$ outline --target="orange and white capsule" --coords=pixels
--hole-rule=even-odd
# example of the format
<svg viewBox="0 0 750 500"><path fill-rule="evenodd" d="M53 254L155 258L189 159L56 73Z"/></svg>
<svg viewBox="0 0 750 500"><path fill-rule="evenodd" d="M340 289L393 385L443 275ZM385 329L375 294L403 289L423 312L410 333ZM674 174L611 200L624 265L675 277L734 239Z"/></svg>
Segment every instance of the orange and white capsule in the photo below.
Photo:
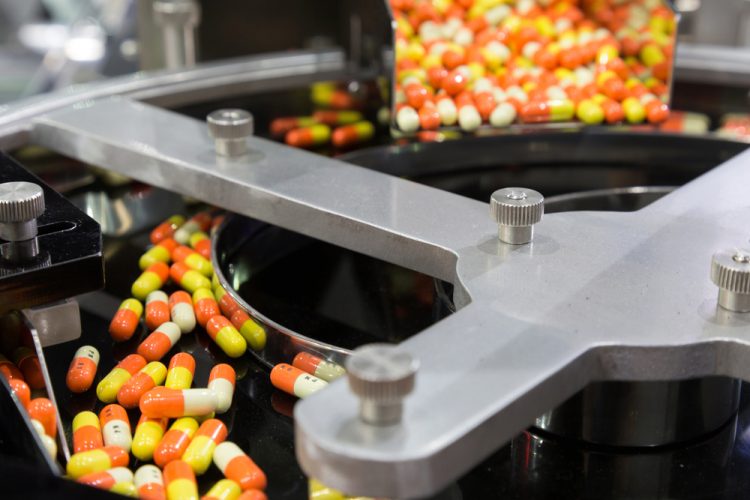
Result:
<svg viewBox="0 0 750 500"><path fill-rule="evenodd" d="M211 288L210 280L204 275L197 271L190 268L183 262L175 262L170 268L170 277L185 290L192 293L199 288Z"/></svg>
<svg viewBox="0 0 750 500"><path fill-rule="evenodd" d="M340 365L323 359L306 352L300 352L295 357L292 364L293 366L325 381L330 382L342 376L346 373L344 368Z"/></svg>
<svg viewBox="0 0 750 500"><path fill-rule="evenodd" d="M184 245L188 244L191 235L198 231L206 231L210 228L211 220L211 216L206 212L199 212L174 232L174 240L178 242L179 244Z"/></svg>
<svg viewBox="0 0 750 500"><path fill-rule="evenodd" d="M222 314L227 318L231 318L236 311L240 309L239 304L233 299L231 295L220 286L214 288L214 294L217 301Z"/></svg>
<svg viewBox="0 0 750 500"><path fill-rule="evenodd" d="M211 463L215 448L226 439L228 433L226 425L218 419L208 419L202 423L182 457L182 460L189 464L197 475L201 475L206 472Z"/></svg>
<svg viewBox="0 0 750 500"><path fill-rule="evenodd" d="M217 302L212 291L208 288L199 288L193 293L192 298L193 306L196 318L199 324L204 327L212 317L220 315L221 313Z"/></svg>
<svg viewBox="0 0 750 500"><path fill-rule="evenodd" d="M143 307L139 301L133 298L129 298L122 302L114 316L109 327L109 332L114 341L123 342L131 338L137 329L143 311Z"/></svg>
<svg viewBox="0 0 750 500"><path fill-rule="evenodd" d="M159 443L153 455L154 462L162 468L171 461L180 459L187 448L193 436L196 432L199 426L198 422L193 417L182 417L175 421Z"/></svg>
<svg viewBox="0 0 750 500"><path fill-rule="evenodd" d="M164 469L163 478L168 500L198 500L198 490L195 475L191 467L185 462L181 460L176 460L167 464Z"/></svg>
<svg viewBox="0 0 750 500"><path fill-rule="evenodd" d="M145 269L140 276L136 279L131 287L131 292L134 297L140 300L145 300L150 293L161 288L169 277L169 266L163 262L156 262Z"/></svg>
<svg viewBox="0 0 750 500"><path fill-rule="evenodd" d="M143 500L164 500L166 496L163 477L161 470L157 467L153 465L148 464L140 467L136 470L134 477L134 483L138 493L139 498Z"/></svg>
<svg viewBox="0 0 750 500"><path fill-rule="evenodd" d="M138 406L141 396L153 388L162 384L166 377L167 369L165 365L157 361L150 362L145 366L125 383L117 393L117 399L119 404L126 408L134 408Z"/></svg>
<svg viewBox="0 0 750 500"><path fill-rule="evenodd" d="M265 489L267 482L265 474L250 457L241 450L239 446L230 441L226 441L219 444L214 451L213 456L213 462L219 468L226 478L230 479L238 483L243 490L253 489L257 489L261 490Z"/></svg>
<svg viewBox="0 0 750 500"><path fill-rule="evenodd" d="M233 395L235 389L236 377L235 370L228 364L218 364L212 368L209 377L208 388L216 393L217 397L217 404L216 413L220 414L226 412L230 407L232 403Z"/></svg>
<svg viewBox="0 0 750 500"><path fill-rule="evenodd" d="M210 262L211 256L211 241L209 237L206 233L202 231L198 231L191 236L189 241L190 247L203 257Z"/></svg>
<svg viewBox="0 0 750 500"><path fill-rule="evenodd" d="M210 261L205 258L192 248L181 244L172 251L172 261L178 263L184 263L189 268L207 277L211 277L213 274L213 267Z"/></svg>
<svg viewBox="0 0 750 500"><path fill-rule="evenodd" d="M145 339L141 342L136 351L148 361L157 361L164 357L180 339L181 335L181 330L176 323L169 321L161 325Z"/></svg>
<svg viewBox="0 0 750 500"><path fill-rule="evenodd" d="M272 370L270 376L272 384L278 389L300 398L306 397L324 388L328 383L286 363L282 363L276 365Z"/></svg>
<svg viewBox="0 0 750 500"><path fill-rule="evenodd" d="M152 244L157 244L167 238L172 238L176 229L178 229L181 225L185 223L185 218L181 215L173 215L153 229L150 234L150 240Z"/></svg>
<svg viewBox="0 0 750 500"><path fill-rule="evenodd" d="M128 417L124 408L117 404L111 404L104 407L101 411L99 417L105 447L115 446L120 448L127 452L131 450L132 440L131 429Z"/></svg>
<svg viewBox="0 0 750 500"><path fill-rule="evenodd" d="M115 484L125 482L133 482L133 474L127 467L115 467L104 471L94 472L83 476L77 479L77 482L103 490L110 491Z"/></svg>
<svg viewBox="0 0 750 500"><path fill-rule="evenodd" d="M30 418L39 421L44 427L45 434L55 439L57 432L57 418L55 408L52 402L48 398L39 397L31 400L26 408Z"/></svg>
<svg viewBox="0 0 750 500"><path fill-rule="evenodd" d="M67 463L66 470L68 476L74 479L77 479L91 473L95 472L104 471L116 467L127 467L129 460L128 452L117 446L106 446L99 449L86 451L74 454Z"/></svg>
<svg viewBox="0 0 750 500"><path fill-rule="evenodd" d="M151 460L155 450L164 435L168 421L166 418L155 419L146 417L145 415L141 415L134 434L131 450L133 455L140 460L144 462Z"/></svg>
<svg viewBox="0 0 750 500"><path fill-rule="evenodd" d="M194 330L196 322L191 296L186 291L176 291L169 298L170 313L172 321L178 325L183 334L188 333Z"/></svg>
<svg viewBox="0 0 750 500"><path fill-rule="evenodd" d="M24 408L28 407L31 397L31 391L29 387L22 379L18 378L13 378L8 380L8 383L11 389L11 391L18 399L21 404Z"/></svg>
<svg viewBox="0 0 750 500"><path fill-rule="evenodd" d="M117 394L121 388L129 379L146 365L147 361L141 356L137 354L132 354L127 356L108 374L98 383L96 391L98 399L105 403L111 403L116 400Z"/></svg>
<svg viewBox="0 0 750 500"><path fill-rule="evenodd" d="M15 364L0 354L0 373L8 380L15 379L24 380L23 374L21 372Z"/></svg>
<svg viewBox="0 0 750 500"><path fill-rule="evenodd" d="M35 352L31 349L22 345L16 349L13 354L15 364L19 369L23 375L25 382L29 385L31 389L40 389L46 386L45 384L40 362Z"/></svg>
<svg viewBox="0 0 750 500"><path fill-rule="evenodd" d="M182 352L174 355L171 359L169 364L165 383L165 387L171 389L179 389L177 390L188 389L192 385L195 369L195 360L190 354Z"/></svg>
<svg viewBox="0 0 750 500"><path fill-rule="evenodd" d="M217 406L217 395L209 389L189 389L179 390L157 387L144 394L141 398L139 406L142 413L153 418L177 418L185 416L203 416L215 411Z"/></svg>
<svg viewBox="0 0 750 500"><path fill-rule="evenodd" d="M165 322L170 321L170 312L167 294L160 290L149 293L146 299L145 316L145 323L148 329L152 331L156 329Z"/></svg>
<svg viewBox="0 0 750 500"><path fill-rule="evenodd" d="M74 418L72 423L73 435L73 447L74 453L79 453L85 451L101 448L104 446L100 421L96 414L90 411L84 411L77 414Z"/></svg>
<svg viewBox="0 0 750 500"><path fill-rule="evenodd" d="M67 372L66 381L67 387L74 393L81 393L86 391L92 386L96 373L100 357L98 350L91 345L86 345L79 348L76 352Z"/></svg>

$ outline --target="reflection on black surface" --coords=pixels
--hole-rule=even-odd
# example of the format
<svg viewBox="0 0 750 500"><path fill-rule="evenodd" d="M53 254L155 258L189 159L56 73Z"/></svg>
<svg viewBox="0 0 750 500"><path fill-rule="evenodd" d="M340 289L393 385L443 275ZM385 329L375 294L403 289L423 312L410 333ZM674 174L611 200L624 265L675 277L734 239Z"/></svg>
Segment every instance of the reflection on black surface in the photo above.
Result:
<svg viewBox="0 0 750 500"><path fill-rule="evenodd" d="M227 249L220 260L223 273L247 303L270 319L308 337L349 349L371 342L398 342L426 328L449 313L449 303L437 294L434 278L277 227L268 226L248 218L234 216L221 238L222 248Z"/></svg>

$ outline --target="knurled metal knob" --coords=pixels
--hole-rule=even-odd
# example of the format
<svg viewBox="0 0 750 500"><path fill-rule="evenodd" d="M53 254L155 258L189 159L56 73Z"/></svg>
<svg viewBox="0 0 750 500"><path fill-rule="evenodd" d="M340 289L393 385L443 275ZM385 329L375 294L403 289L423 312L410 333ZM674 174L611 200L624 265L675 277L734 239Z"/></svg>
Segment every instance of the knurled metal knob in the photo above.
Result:
<svg viewBox="0 0 750 500"><path fill-rule="evenodd" d="M725 309L736 312L750 312L750 249L729 249L715 253L712 258L711 269L711 279L719 288L718 304Z"/></svg>
<svg viewBox="0 0 750 500"><path fill-rule="evenodd" d="M516 245L530 242L533 237L533 225L541 221L544 211L544 198L538 191L520 187L510 187L497 190L491 195L490 206L490 213L492 217L498 224L498 237L503 242Z"/></svg>
<svg viewBox="0 0 750 500"><path fill-rule="evenodd" d="M254 122L252 114L242 109L221 109L208 114L207 119L209 133L215 141L216 153L220 155L229 157L240 156L247 153L247 139L253 134L254 128Z"/></svg>
<svg viewBox="0 0 750 500"><path fill-rule="evenodd" d="M391 344L370 344L356 349L347 361L346 366L349 384L353 393L360 397L360 419L369 424L383 426L397 424L401 419L404 399L414 388L418 362L408 353Z"/></svg>
<svg viewBox="0 0 750 500"><path fill-rule="evenodd" d="M37 217L41 216L45 210L44 192L40 186L33 183L20 181L0 184L0 238L9 241L22 241L34 238L37 234Z"/></svg>

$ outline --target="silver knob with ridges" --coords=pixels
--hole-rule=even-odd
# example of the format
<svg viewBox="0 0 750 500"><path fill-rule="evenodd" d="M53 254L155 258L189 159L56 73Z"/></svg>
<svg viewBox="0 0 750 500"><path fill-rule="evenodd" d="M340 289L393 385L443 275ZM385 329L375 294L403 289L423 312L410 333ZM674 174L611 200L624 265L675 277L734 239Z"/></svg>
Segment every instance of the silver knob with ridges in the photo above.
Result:
<svg viewBox="0 0 750 500"><path fill-rule="evenodd" d="M234 157L246 154L248 150L247 145L247 139L253 134L254 128L254 122L252 114L242 109L220 109L209 114L207 118L209 133L215 141L216 153L222 156Z"/></svg>
<svg viewBox="0 0 750 500"><path fill-rule="evenodd" d="M544 211L544 198L538 191L520 187L510 187L495 191L491 196L490 205L490 213L492 217L498 224L498 238L505 243L516 245L528 243L533 239L533 225L541 221Z"/></svg>
<svg viewBox="0 0 750 500"><path fill-rule="evenodd" d="M736 312L750 312L750 249L730 249L718 252L713 255L711 267L711 279L719 288L718 304L725 309Z"/></svg>
<svg viewBox="0 0 750 500"><path fill-rule="evenodd" d="M43 214L45 210L44 190L38 185L30 182L18 181L20 182L9 182L0 184L0 238L9 241L23 241L37 237L37 218Z"/></svg>
<svg viewBox="0 0 750 500"><path fill-rule="evenodd" d="M391 344L369 344L356 349L348 359L346 365L349 384L353 393L360 397L360 419L366 423L379 426L393 425L400 422L403 409L403 400L414 388L418 362L408 353Z"/></svg>

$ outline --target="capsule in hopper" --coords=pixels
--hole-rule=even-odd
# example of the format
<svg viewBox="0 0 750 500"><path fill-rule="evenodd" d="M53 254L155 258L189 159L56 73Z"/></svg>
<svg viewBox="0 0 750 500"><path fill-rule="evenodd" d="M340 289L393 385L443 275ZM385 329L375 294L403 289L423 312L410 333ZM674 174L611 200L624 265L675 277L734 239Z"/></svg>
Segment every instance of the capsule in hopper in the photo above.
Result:
<svg viewBox="0 0 750 500"><path fill-rule="evenodd" d="M110 491L116 483L133 481L133 474L127 467L115 467L104 471L94 472L83 476L77 479L77 482L100 489L107 491Z"/></svg>
<svg viewBox="0 0 750 500"><path fill-rule="evenodd" d="M149 293L146 299L145 314L145 324L150 331L154 330L164 323L170 321L170 312L167 294L160 290Z"/></svg>
<svg viewBox="0 0 750 500"><path fill-rule="evenodd" d="M68 461L66 469L67 475L74 479L77 479L90 473L108 470L114 467L127 467L129 460L128 452L117 446L106 446L102 448L76 453Z"/></svg>
<svg viewBox="0 0 750 500"><path fill-rule="evenodd" d="M193 306L195 315L198 322L201 326L205 327L209 320L215 316L221 315L221 311L212 291L208 288L199 288L193 293L192 298Z"/></svg>
<svg viewBox="0 0 750 500"><path fill-rule="evenodd" d="M121 388L131 377L142 369L148 363L143 357L137 354L131 354L126 357L108 374L98 383L96 391L98 399L105 403L111 403L116 400L117 394Z"/></svg>
<svg viewBox="0 0 750 500"><path fill-rule="evenodd" d="M238 309L231 315L231 322L254 351L260 351L265 347L266 341L266 333L264 329L250 317L247 313L240 309Z"/></svg>
<svg viewBox="0 0 750 500"><path fill-rule="evenodd" d="M188 333L194 330L196 322L191 296L186 291L178 291L169 296L169 301L170 313L172 321L180 327L182 334Z"/></svg>
<svg viewBox="0 0 750 500"><path fill-rule="evenodd" d="M197 271L189 268L185 263L177 262L170 267L170 277L185 290L191 293L195 292L198 288L210 288L211 284L210 280L205 276Z"/></svg>
<svg viewBox="0 0 750 500"><path fill-rule="evenodd" d="M233 299L231 295L227 292L220 286L213 288L214 295L217 301L222 314L227 318L231 318L236 311L240 309L239 304Z"/></svg>
<svg viewBox="0 0 750 500"><path fill-rule="evenodd" d="M45 434L53 438L55 438L57 434L57 418L55 408L52 402L46 398L40 397L31 400L26 408L30 418L39 421L44 427Z"/></svg>
<svg viewBox="0 0 750 500"><path fill-rule="evenodd" d="M177 418L185 416L203 416L215 411L217 406L217 395L209 389L189 389L179 390L157 387L144 394L141 398L139 406L142 413L153 418Z"/></svg>
<svg viewBox="0 0 750 500"><path fill-rule="evenodd" d="M117 393L117 399L119 404L126 408L134 408L138 406L141 396L155 387L162 384L166 377L167 368L160 362L155 361L149 363L125 383Z"/></svg>
<svg viewBox="0 0 750 500"><path fill-rule="evenodd" d="M294 359L292 365L301 370L325 381L330 382L342 376L346 373L344 368L340 365L326 360L306 352L299 352Z"/></svg>
<svg viewBox="0 0 750 500"><path fill-rule="evenodd" d="M353 124L341 126L335 129L332 134L332 141L334 145L339 148L346 148L369 141L374 137L375 130L373 124L368 121L362 121Z"/></svg>
<svg viewBox="0 0 750 500"><path fill-rule="evenodd" d="M82 393L88 390L92 386L96 373L100 357L97 349L92 346L87 345L81 347L77 350L69 367L66 377L66 384L69 390L74 393Z"/></svg>
<svg viewBox="0 0 750 500"><path fill-rule="evenodd" d="M185 462L181 460L175 460L166 465L163 472L163 478L168 500L198 500L198 490L195 475L191 467Z"/></svg>
<svg viewBox="0 0 750 500"><path fill-rule="evenodd" d="M195 360L189 353L176 353L171 359L168 368L165 384L166 388L179 390L190 388L193 380L195 369Z"/></svg>
<svg viewBox="0 0 750 500"><path fill-rule="evenodd" d="M236 378L235 370L229 364L218 364L212 368L209 377L208 388L216 393L217 397L217 404L216 413L220 414L225 412L230 408L232 401L235 388Z"/></svg>
<svg viewBox="0 0 750 500"><path fill-rule="evenodd" d="M200 231L193 234L190 238L189 243L191 248L195 250L199 254L210 262L211 256L211 241L209 237L205 232Z"/></svg>
<svg viewBox="0 0 750 500"><path fill-rule="evenodd" d="M207 277L211 277L213 274L213 267L210 261L188 246L180 245L173 250L172 255L173 262L178 263L184 263L188 268L198 272Z"/></svg>
<svg viewBox="0 0 750 500"><path fill-rule="evenodd" d="M13 356L15 364L23 375L24 381L28 384L31 389L40 389L45 387L45 384L42 369L37 355L33 350L25 346L21 346L14 351Z"/></svg>
<svg viewBox="0 0 750 500"><path fill-rule="evenodd" d="M31 391L29 387L22 379L18 378L13 378L8 380L8 383L11 389L12 394L14 394L24 408L27 408L30 402L31 398Z"/></svg>
<svg viewBox="0 0 750 500"><path fill-rule="evenodd" d="M15 379L24 380L23 374L21 372L15 364L0 354L0 373L8 380Z"/></svg>
<svg viewBox="0 0 750 500"><path fill-rule="evenodd" d="M139 321L143 312L143 307L139 301L133 298L129 298L122 302L114 316L110 324L109 329L110 334L113 339L118 342L122 342L126 341L132 337L138 327Z"/></svg>
<svg viewBox="0 0 750 500"><path fill-rule="evenodd" d="M229 479L222 479L217 481L202 498L201 500L236 500L241 495L241 488L237 483Z"/></svg>
<svg viewBox="0 0 750 500"><path fill-rule="evenodd" d="M182 460L189 464L197 476L206 472L211 463L215 448L226 439L228 432L225 424L219 420L215 419L209 419L202 423L195 435L182 456Z"/></svg>
<svg viewBox="0 0 750 500"><path fill-rule="evenodd" d="M540 101L532 101L522 105L520 112L521 120L526 123L555 122L571 120L575 112L575 106L574 101L567 99L562 100Z"/></svg>
<svg viewBox="0 0 750 500"><path fill-rule="evenodd" d="M132 452L135 457L142 461L150 461L157 446L163 437L168 421L165 417L156 419L147 417L143 414L140 418L136 428L132 443Z"/></svg>
<svg viewBox="0 0 750 500"><path fill-rule="evenodd" d="M290 146L302 148L310 148L323 145L329 142L331 135L330 127L322 124L316 124L308 127L291 130L285 135L285 142Z"/></svg>
<svg viewBox="0 0 750 500"><path fill-rule="evenodd" d="M157 244L167 238L172 238L176 229L178 229L181 225L185 223L185 218L181 215L173 215L153 229L150 234L150 240L152 244Z"/></svg>
<svg viewBox="0 0 750 500"><path fill-rule="evenodd" d="M115 446L120 448L127 452L131 450L132 440L131 429L128 417L124 408L117 404L111 404L104 407L101 411L99 416L105 448Z"/></svg>
<svg viewBox="0 0 750 500"><path fill-rule="evenodd" d="M242 356L245 352L247 348L247 344L244 338L228 319L220 315L211 318L206 325L206 330L209 335L225 354L232 358L236 358Z"/></svg>
<svg viewBox="0 0 750 500"><path fill-rule="evenodd" d="M158 290L162 287L169 277L169 266L163 262L156 262L146 268L134 282L131 288L131 292L134 297L140 300L145 300L151 292Z"/></svg>
<svg viewBox="0 0 750 500"><path fill-rule="evenodd" d="M171 263L171 252L178 244L173 238L166 238L149 249L139 258L139 266L141 270L145 270L150 266L157 262L161 262L167 264Z"/></svg>
<svg viewBox="0 0 750 500"><path fill-rule="evenodd" d="M289 394L302 398L306 397L323 388L327 385L327 382L317 378L299 369L285 363L277 364L272 370L270 376L273 386Z"/></svg>
<svg viewBox="0 0 750 500"><path fill-rule="evenodd" d="M181 329L176 323L169 321L161 325L145 339L141 342L136 351L148 361L157 361L164 357L180 339L181 335Z"/></svg>
<svg viewBox="0 0 750 500"><path fill-rule="evenodd" d="M225 477L238 483L243 490L254 489L265 489L267 482L265 474L250 457L241 450L239 446L230 441L226 441L219 444L214 451L213 456L213 460L218 469L223 473Z"/></svg>
<svg viewBox="0 0 750 500"><path fill-rule="evenodd" d="M136 471L134 477L134 484L137 490L139 497L144 500L164 500L166 497L162 472L159 468L153 465L148 464L140 466Z"/></svg>
<svg viewBox="0 0 750 500"><path fill-rule="evenodd" d="M77 414L74 418L72 423L73 437L73 447L74 453L79 453L85 451L101 448L104 446L100 421L96 414L90 411L84 411Z"/></svg>
<svg viewBox="0 0 750 500"><path fill-rule="evenodd" d="M211 223L211 216L205 212L199 212L174 232L174 240L178 243L182 245L188 244L190 238L195 232L202 231L206 232L209 228Z"/></svg>
<svg viewBox="0 0 750 500"><path fill-rule="evenodd" d="M198 422L192 417L177 418L157 446L154 452L153 457L154 461L158 466L163 468L167 463L181 458L188 446L192 438L199 426Z"/></svg>

